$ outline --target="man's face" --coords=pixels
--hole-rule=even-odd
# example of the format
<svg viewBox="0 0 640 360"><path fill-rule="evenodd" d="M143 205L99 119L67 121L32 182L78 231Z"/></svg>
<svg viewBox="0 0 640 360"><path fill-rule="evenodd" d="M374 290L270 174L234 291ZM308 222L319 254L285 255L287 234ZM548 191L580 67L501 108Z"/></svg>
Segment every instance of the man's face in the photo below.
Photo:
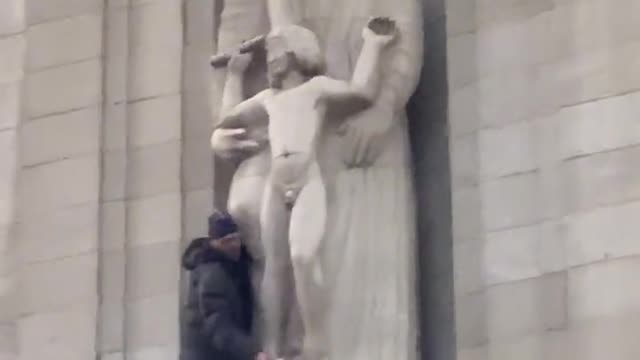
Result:
<svg viewBox="0 0 640 360"><path fill-rule="evenodd" d="M234 233L226 236L222 238L216 239L211 240L210 245L215 249L223 253L229 257L235 260L239 259L241 255L242 245L241 238L239 233Z"/></svg>

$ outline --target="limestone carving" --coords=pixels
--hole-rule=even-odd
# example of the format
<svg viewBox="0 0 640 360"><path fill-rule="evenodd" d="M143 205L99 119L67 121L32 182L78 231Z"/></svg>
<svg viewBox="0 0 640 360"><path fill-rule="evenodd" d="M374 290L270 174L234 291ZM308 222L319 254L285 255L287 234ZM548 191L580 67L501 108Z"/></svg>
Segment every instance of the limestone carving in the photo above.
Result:
<svg viewBox="0 0 640 360"><path fill-rule="evenodd" d="M398 34L392 50L381 54L379 92L370 107L329 106L316 127L304 128L307 133L288 127L282 132L300 141L305 134L316 142L300 142L311 157L291 155L284 163L307 164L303 169L271 164L268 127L277 127L264 116L275 107L264 97L262 107L256 107L245 117L230 117L227 125L217 127L212 137L212 145L218 154L242 160L233 181L229 198L229 210L249 225L251 247L261 254L260 237L267 243L269 234L287 234L288 207L307 202L315 206L302 207L327 217L313 215L314 222L304 228L306 239L323 239L319 243L309 240L301 250L305 250L314 264L303 272L307 280L297 282L310 286L309 291L296 289L299 294L312 293L320 295L311 299L320 311L305 313L308 350L323 344L326 358L360 360L416 359L414 248L413 190L411 184L406 117L404 108L417 83L422 59L422 12L418 0L268 0L266 4L257 1L227 0L224 6L235 6L230 17L222 19L219 37L221 48L231 48L242 40L266 33L265 28L252 28L259 12L276 31L297 24L314 32L325 54L326 74L329 78L348 80L356 77L357 59L363 48L362 29L371 17L380 16L394 18ZM225 59L230 69L223 96L223 114L243 100L243 82L256 80L250 66L243 81L242 62L249 62L248 57L236 57L240 67L235 70L235 61L230 55ZM290 188L268 186L263 198L267 174L272 171L280 179L304 179ZM266 212L282 216L270 222L263 221L262 236L259 230L257 209L268 209L267 204L276 204L280 207ZM274 150L280 149L284 153L305 152L298 148L281 147L272 139ZM303 330L295 328L284 338L284 345ZM296 216L291 212L291 235L294 240ZM287 284L291 275L286 273L277 280ZM277 311L269 313L273 320L285 314ZM281 202L260 201L279 195ZM299 110L297 120L303 123L306 114ZM311 81L303 87L310 89L320 87ZM302 185L312 190L307 201ZM271 340L272 351L277 353L279 345ZM296 110L305 107L301 102L294 104ZM314 326L321 329L314 338ZM246 9L240 17L239 8ZM263 295L261 301L269 300Z"/></svg>
<svg viewBox="0 0 640 360"><path fill-rule="evenodd" d="M303 354L308 359L324 359L327 355L328 344L326 337L322 262L318 262L318 252L325 234L326 218L326 190L317 158L316 149L330 106L353 112L368 107L376 99L379 79L379 63L381 51L395 38L395 25L390 19L374 18L363 31L364 45L351 82L339 81L321 75L324 68L322 55L316 35L304 27L293 25L274 29L266 39L268 71L270 88L239 104L223 116L218 128L243 129L249 130L250 146L258 146L261 131L252 131L268 125L268 137L271 148L272 165L261 214L261 233L266 255L266 265L262 288L266 327L265 348L272 357L284 356L281 348L282 330L292 303L297 300L301 310L305 335ZM239 54L230 58L229 65L230 76L236 76L247 68L251 55ZM293 276L287 273L293 265Z"/></svg>

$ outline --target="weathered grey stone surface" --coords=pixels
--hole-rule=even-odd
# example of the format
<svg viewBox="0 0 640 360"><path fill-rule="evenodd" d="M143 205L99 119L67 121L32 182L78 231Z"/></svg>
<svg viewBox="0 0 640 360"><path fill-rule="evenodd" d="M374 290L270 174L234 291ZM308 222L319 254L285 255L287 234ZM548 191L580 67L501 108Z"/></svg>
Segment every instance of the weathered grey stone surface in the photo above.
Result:
<svg viewBox="0 0 640 360"><path fill-rule="evenodd" d="M21 314L28 314L40 312L45 313L70 308L80 303L88 303L95 302L97 295L95 291L97 287L97 279L95 275L97 270L96 253L76 256L25 265L18 276L19 293L21 301ZM69 281L70 277L73 281Z"/></svg>
<svg viewBox="0 0 640 360"><path fill-rule="evenodd" d="M0 131L14 128L17 124L19 115L20 95L21 87L21 82L14 83L4 83L0 85Z"/></svg>
<svg viewBox="0 0 640 360"><path fill-rule="evenodd" d="M14 210L13 205L15 179L16 153L16 133L14 129L6 129L0 132L0 161L4 166L0 170L0 175L3 180L0 189L0 224L6 226L12 222ZM6 251L6 245L0 248Z"/></svg>
<svg viewBox="0 0 640 360"><path fill-rule="evenodd" d="M94 202L69 207L37 216L31 216L29 223L19 223L16 227L16 236L20 238L20 243L16 246L19 251L22 261L26 263L36 263L85 254L97 250L98 238L98 205ZM55 239L55 246L43 246L42 242L49 238Z"/></svg>
<svg viewBox="0 0 640 360"><path fill-rule="evenodd" d="M21 92L23 88L24 68L24 60L26 49L24 31L24 2L20 0L9 0L0 4L0 359L12 360L16 359L19 345L17 328L18 302L16 283L17 254L14 241L15 229L17 172L19 160L18 143L19 136L18 129L21 113Z"/></svg>
<svg viewBox="0 0 640 360"><path fill-rule="evenodd" d="M22 169L19 179L19 188L18 197L20 201L18 212L20 220L26 219L31 215L39 216L56 210L79 205L98 200L99 183L100 179L99 172L98 157L94 155L77 157Z"/></svg>
<svg viewBox="0 0 640 360"><path fill-rule="evenodd" d="M128 205L127 218L127 238L130 239L129 245L145 245L170 241L178 241L180 238L180 232L181 222L180 218L181 206L181 199L178 193L170 193L141 199L130 200Z"/></svg>
<svg viewBox="0 0 640 360"><path fill-rule="evenodd" d="M18 329L18 336L20 340L20 359L37 359L54 355L63 358L77 360L85 359L86 355L93 352L95 344L95 332L96 310L94 305L78 304L71 309L47 313L38 313L20 318ZM61 324L63 324L64 331L61 331Z"/></svg>
<svg viewBox="0 0 640 360"><path fill-rule="evenodd" d="M135 148L129 152L128 161L128 170L127 196L133 199L146 198L156 196L170 192L176 192L180 190L180 142L172 141L161 144L144 146L140 148Z"/></svg>
<svg viewBox="0 0 640 360"><path fill-rule="evenodd" d="M47 22L31 26L27 29L27 41L30 45L27 59L27 69L36 70L94 58L100 55L102 50L102 17L100 13L86 14L73 17L65 18L59 21Z"/></svg>
<svg viewBox="0 0 640 360"><path fill-rule="evenodd" d="M410 108L420 245L422 357L437 360L636 360L640 355L640 293L636 285L640 262L638 214L640 210L640 38L637 0L474 0L425 0L425 46L422 80ZM215 1L146 0L3 0L0 4L0 360L87 360L100 355L103 360L176 360L178 351L179 255L182 241L205 233L205 215L211 211L214 183L228 175L218 163L214 176L208 142L212 124L208 109L210 72L207 61L216 45L212 35L217 24Z"/></svg>
<svg viewBox="0 0 640 360"><path fill-rule="evenodd" d="M150 297L138 300L133 300L128 303L125 309L126 339L126 343L128 347L127 351L134 354L139 353L141 355L133 355L134 358L150 352L161 356L155 358L168 359L172 359L177 348L178 334L178 328L176 325L178 318L179 304L177 294L173 293L169 293L165 295Z"/></svg>
<svg viewBox="0 0 640 360"><path fill-rule="evenodd" d="M26 122L22 125L20 142L21 160L23 166L30 166L83 155L94 154L100 149L100 142L101 110L98 106L57 115L49 116Z"/></svg>
<svg viewBox="0 0 640 360"><path fill-rule="evenodd" d="M172 141L176 141L180 139L180 122L176 121L181 115L181 97L177 95L174 96L162 97L132 103L129 107L129 111L128 116L131 123L131 134L130 139L132 147L146 147L150 145L160 145Z"/></svg>
<svg viewBox="0 0 640 360"><path fill-rule="evenodd" d="M0 82L3 84L7 84L19 81L23 76L23 59L26 49L26 45L24 36L8 36L8 37L0 39Z"/></svg>
<svg viewBox="0 0 640 360"><path fill-rule="evenodd" d="M30 25L75 16L75 15L88 14L99 12L102 6L102 1L98 0L53 0L49 1L25 0L24 3L26 7L27 20Z"/></svg>
<svg viewBox="0 0 640 360"><path fill-rule="evenodd" d="M97 105L101 102L101 80L102 74L101 61L97 58L93 59L77 63L67 64L27 74L26 79L26 89L27 93L25 97L27 116L31 119Z"/></svg>
<svg viewBox="0 0 640 360"><path fill-rule="evenodd" d="M9 0L3 3L2 10L3 10L0 14L0 34L6 35L17 34L24 30L25 26L25 19L24 0Z"/></svg>
<svg viewBox="0 0 640 360"><path fill-rule="evenodd" d="M625 332L639 328L636 288L630 278L638 259L636 216L638 209L640 175L635 164L639 162L638 86L638 33L630 30L638 23L629 12L638 10L638 2L624 0L615 4L605 1L448 1L447 8L449 98L453 185L454 262L458 359L480 360L523 359L636 359L640 350Z"/></svg>

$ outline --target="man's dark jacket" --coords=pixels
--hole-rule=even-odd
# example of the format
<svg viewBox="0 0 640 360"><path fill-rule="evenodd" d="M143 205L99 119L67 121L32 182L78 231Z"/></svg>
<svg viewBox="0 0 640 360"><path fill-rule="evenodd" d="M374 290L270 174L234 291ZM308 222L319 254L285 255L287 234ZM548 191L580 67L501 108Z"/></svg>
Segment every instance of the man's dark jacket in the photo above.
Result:
<svg viewBox="0 0 640 360"><path fill-rule="evenodd" d="M254 360L259 350L258 345L249 336L252 324L253 302L249 272L250 260L248 253L243 248L243 254L237 262L208 246L208 238L200 238L194 240L185 251L182 259L183 267L191 272L189 292L183 312L181 335L181 360Z"/></svg>

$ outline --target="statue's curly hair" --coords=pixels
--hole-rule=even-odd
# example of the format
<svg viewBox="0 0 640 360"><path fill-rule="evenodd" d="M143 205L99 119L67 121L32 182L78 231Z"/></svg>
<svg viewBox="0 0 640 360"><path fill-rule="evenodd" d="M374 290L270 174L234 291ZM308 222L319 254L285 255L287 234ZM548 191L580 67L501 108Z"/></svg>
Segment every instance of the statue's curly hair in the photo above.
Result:
<svg viewBox="0 0 640 360"><path fill-rule="evenodd" d="M288 25L273 29L266 38L266 48L268 52L277 49L286 50L294 55L301 71L308 76L314 76L323 74L326 68L324 56L321 50L319 41L315 33L304 27L297 25Z"/></svg>

